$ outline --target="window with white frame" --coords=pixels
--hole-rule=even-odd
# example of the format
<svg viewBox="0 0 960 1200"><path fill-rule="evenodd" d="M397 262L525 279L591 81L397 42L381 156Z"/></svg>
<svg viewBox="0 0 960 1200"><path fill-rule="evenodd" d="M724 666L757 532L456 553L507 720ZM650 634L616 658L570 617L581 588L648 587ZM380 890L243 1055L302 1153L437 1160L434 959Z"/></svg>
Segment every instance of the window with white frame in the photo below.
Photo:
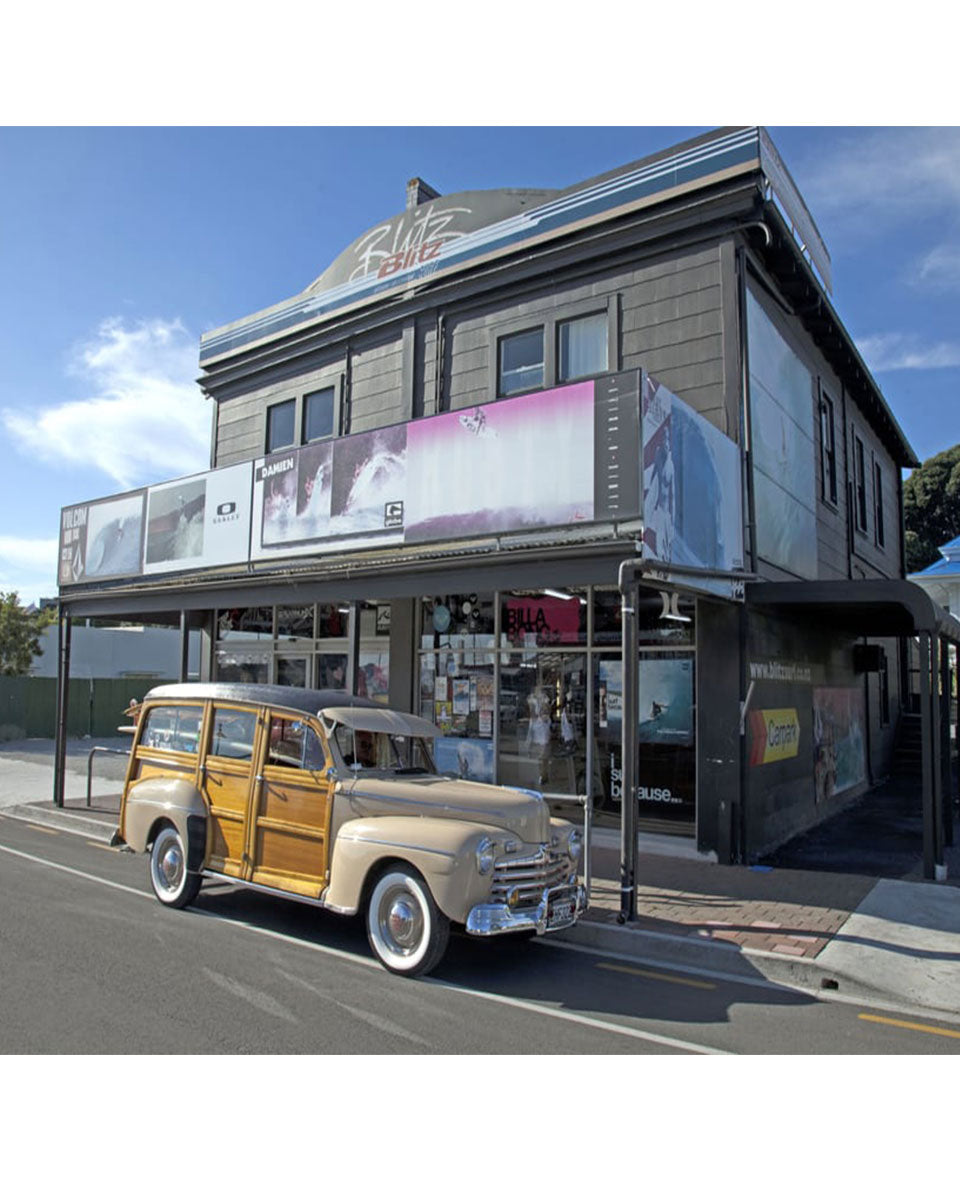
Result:
<svg viewBox="0 0 960 1200"><path fill-rule="evenodd" d="M608 369L608 316L606 310L557 323L558 382L564 382L603 373Z"/></svg>

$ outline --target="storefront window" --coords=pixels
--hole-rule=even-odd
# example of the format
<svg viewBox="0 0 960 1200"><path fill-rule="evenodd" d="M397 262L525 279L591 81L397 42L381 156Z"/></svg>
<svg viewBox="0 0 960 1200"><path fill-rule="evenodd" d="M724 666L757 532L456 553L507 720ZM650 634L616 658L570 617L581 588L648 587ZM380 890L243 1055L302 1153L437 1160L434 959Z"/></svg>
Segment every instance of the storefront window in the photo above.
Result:
<svg viewBox="0 0 960 1200"><path fill-rule="evenodd" d="M696 771L695 736L695 686L693 653L678 652L674 653L641 653L638 674L638 742L639 746L638 805L641 815L694 820Z"/></svg>
<svg viewBox="0 0 960 1200"><path fill-rule="evenodd" d="M501 609L501 636L503 646L528 647L575 645L585 645L587 640L587 618L588 608L586 594L570 590L552 589L540 591L507 593L503 595Z"/></svg>
<svg viewBox="0 0 960 1200"><path fill-rule="evenodd" d="M299 687L305 687L307 683L307 657L278 656L276 660L276 683L283 685Z"/></svg>
<svg viewBox="0 0 960 1200"><path fill-rule="evenodd" d="M610 654L596 657L594 661L594 733L592 794L595 811L601 823L608 823L607 818L619 817L622 795L622 661L619 655Z"/></svg>
<svg viewBox="0 0 960 1200"><path fill-rule="evenodd" d="M215 676L217 681L222 682L269 683L270 662L272 656L267 652L251 650L230 650L222 649L217 651L215 663Z"/></svg>
<svg viewBox="0 0 960 1200"><path fill-rule="evenodd" d="M346 685L347 657L346 653L320 653L315 656L315 686L319 689L330 689L343 690Z"/></svg>
<svg viewBox="0 0 960 1200"><path fill-rule="evenodd" d="M695 660L693 651L641 651L638 662L637 740L638 744L638 809L641 816L692 821L695 814L696 753ZM618 816L622 799L622 658L609 654L596 658L594 681L594 767L592 785L595 810L601 825Z"/></svg>
<svg viewBox="0 0 960 1200"><path fill-rule="evenodd" d="M621 602L622 598L619 590L595 588L593 592L593 602L594 624L593 641L595 645L620 645L622 631Z"/></svg>
<svg viewBox="0 0 960 1200"><path fill-rule="evenodd" d="M314 605L309 605L293 607L277 607L277 637L295 639L314 639Z"/></svg>
<svg viewBox="0 0 960 1200"><path fill-rule="evenodd" d="M639 646L690 645L695 644L695 602L691 599L678 597L677 593L640 591L636 604Z"/></svg>
<svg viewBox="0 0 960 1200"><path fill-rule="evenodd" d="M495 625L495 611L493 597L473 594L451 594L428 598L423 601L421 607L422 628L421 647L425 650L449 647L480 649L493 644Z"/></svg>
<svg viewBox="0 0 960 1200"><path fill-rule="evenodd" d="M499 730L500 781L509 785L534 788L548 793L571 796L582 794L586 784L586 712L587 660L585 655L544 652L522 652L502 656L501 664L501 696Z"/></svg>
<svg viewBox="0 0 960 1200"><path fill-rule="evenodd" d="M385 705L389 703L389 650L372 650L361 647L358 662L356 694L376 701Z"/></svg>
<svg viewBox="0 0 960 1200"><path fill-rule="evenodd" d="M218 612L218 637L222 640L273 640L273 609L269 607L224 609Z"/></svg>
<svg viewBox="0 0 960 1200"><path fill-rule="evenodd" d="M346 637L348 632L349 609L348 605L320 604L317 608L317 638L337 638Z"/></svg>
<svg viewBox="0 0 960 1200"><path fill-rule="evenodd" d="M421 640L419 702L421 715L436 724L443 734L435 740L434 753L439 772L460 778L492 783L495 779L494 741L495 683L495 598L473 594L451 594L426 598L421 605Z"/></svg>

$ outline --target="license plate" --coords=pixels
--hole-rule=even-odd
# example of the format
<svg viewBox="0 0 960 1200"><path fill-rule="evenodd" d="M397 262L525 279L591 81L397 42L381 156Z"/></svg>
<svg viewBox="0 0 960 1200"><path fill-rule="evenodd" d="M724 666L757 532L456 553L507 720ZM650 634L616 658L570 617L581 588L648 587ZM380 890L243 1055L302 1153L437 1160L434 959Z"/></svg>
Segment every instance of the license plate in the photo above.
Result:
<svg viewBox="0 0 960 1200"><path fill-rule="evenodd" d="M573 918L573 902L572 900L554 902L550 908L548 919L548 928L553 928L570 923Z"/></svg>

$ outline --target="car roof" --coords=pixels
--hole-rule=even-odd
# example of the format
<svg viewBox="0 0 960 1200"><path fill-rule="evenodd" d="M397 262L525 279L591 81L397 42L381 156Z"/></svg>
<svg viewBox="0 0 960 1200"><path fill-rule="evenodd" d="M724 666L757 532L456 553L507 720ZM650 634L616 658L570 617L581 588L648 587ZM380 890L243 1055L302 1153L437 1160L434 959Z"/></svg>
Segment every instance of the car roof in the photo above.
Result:
<svg viewBox="0 0 960 1200"><path fill-rule="evenodd" d="M336 724L360 731L389 733L400 736L435 738L442 736L441 730L430 722L414 715L375 705L371 707L327 707L321 713L324 723L329 727Z"/></svg>
<svg viewBox="0 0 960 1200"><path fill-rule="evenodd" d="M144 696L144 702L157 700L184 701L220 700L289 709L315 715L322 710L331 708L384 710L382 706L365 697L354 696L344 690L330 689L310 689L280 685L236 683L232 682L197 682L160 685L153 688Z"/></svg>

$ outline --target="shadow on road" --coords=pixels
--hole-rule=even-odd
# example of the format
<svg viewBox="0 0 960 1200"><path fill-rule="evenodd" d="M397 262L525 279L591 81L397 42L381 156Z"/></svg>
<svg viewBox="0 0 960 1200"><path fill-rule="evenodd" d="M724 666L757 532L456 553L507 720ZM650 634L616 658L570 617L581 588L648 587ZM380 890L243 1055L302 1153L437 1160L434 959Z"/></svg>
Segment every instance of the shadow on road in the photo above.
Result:
<svg viewBox="0 0 960 1200"><path fill-rule="evenodd" d="M503 937L481 940L454 933L445 959L430 978L452 985L604 1019L666 1022L670 1024L728 1024L733 1004L790 1007L813 1005L817 999L802 993L772 986L750 966L742 963L743 982L710 979L673 969L615 960L600 951L587 953L559 948L548 938L525 942ZM348 952L375 963L361 917L344 918L285 899L267 897L227 884L207 882L194 905L198 910L246 923L316 945ZM417 987L417 981L398 981L398 986Z"/></svg>

